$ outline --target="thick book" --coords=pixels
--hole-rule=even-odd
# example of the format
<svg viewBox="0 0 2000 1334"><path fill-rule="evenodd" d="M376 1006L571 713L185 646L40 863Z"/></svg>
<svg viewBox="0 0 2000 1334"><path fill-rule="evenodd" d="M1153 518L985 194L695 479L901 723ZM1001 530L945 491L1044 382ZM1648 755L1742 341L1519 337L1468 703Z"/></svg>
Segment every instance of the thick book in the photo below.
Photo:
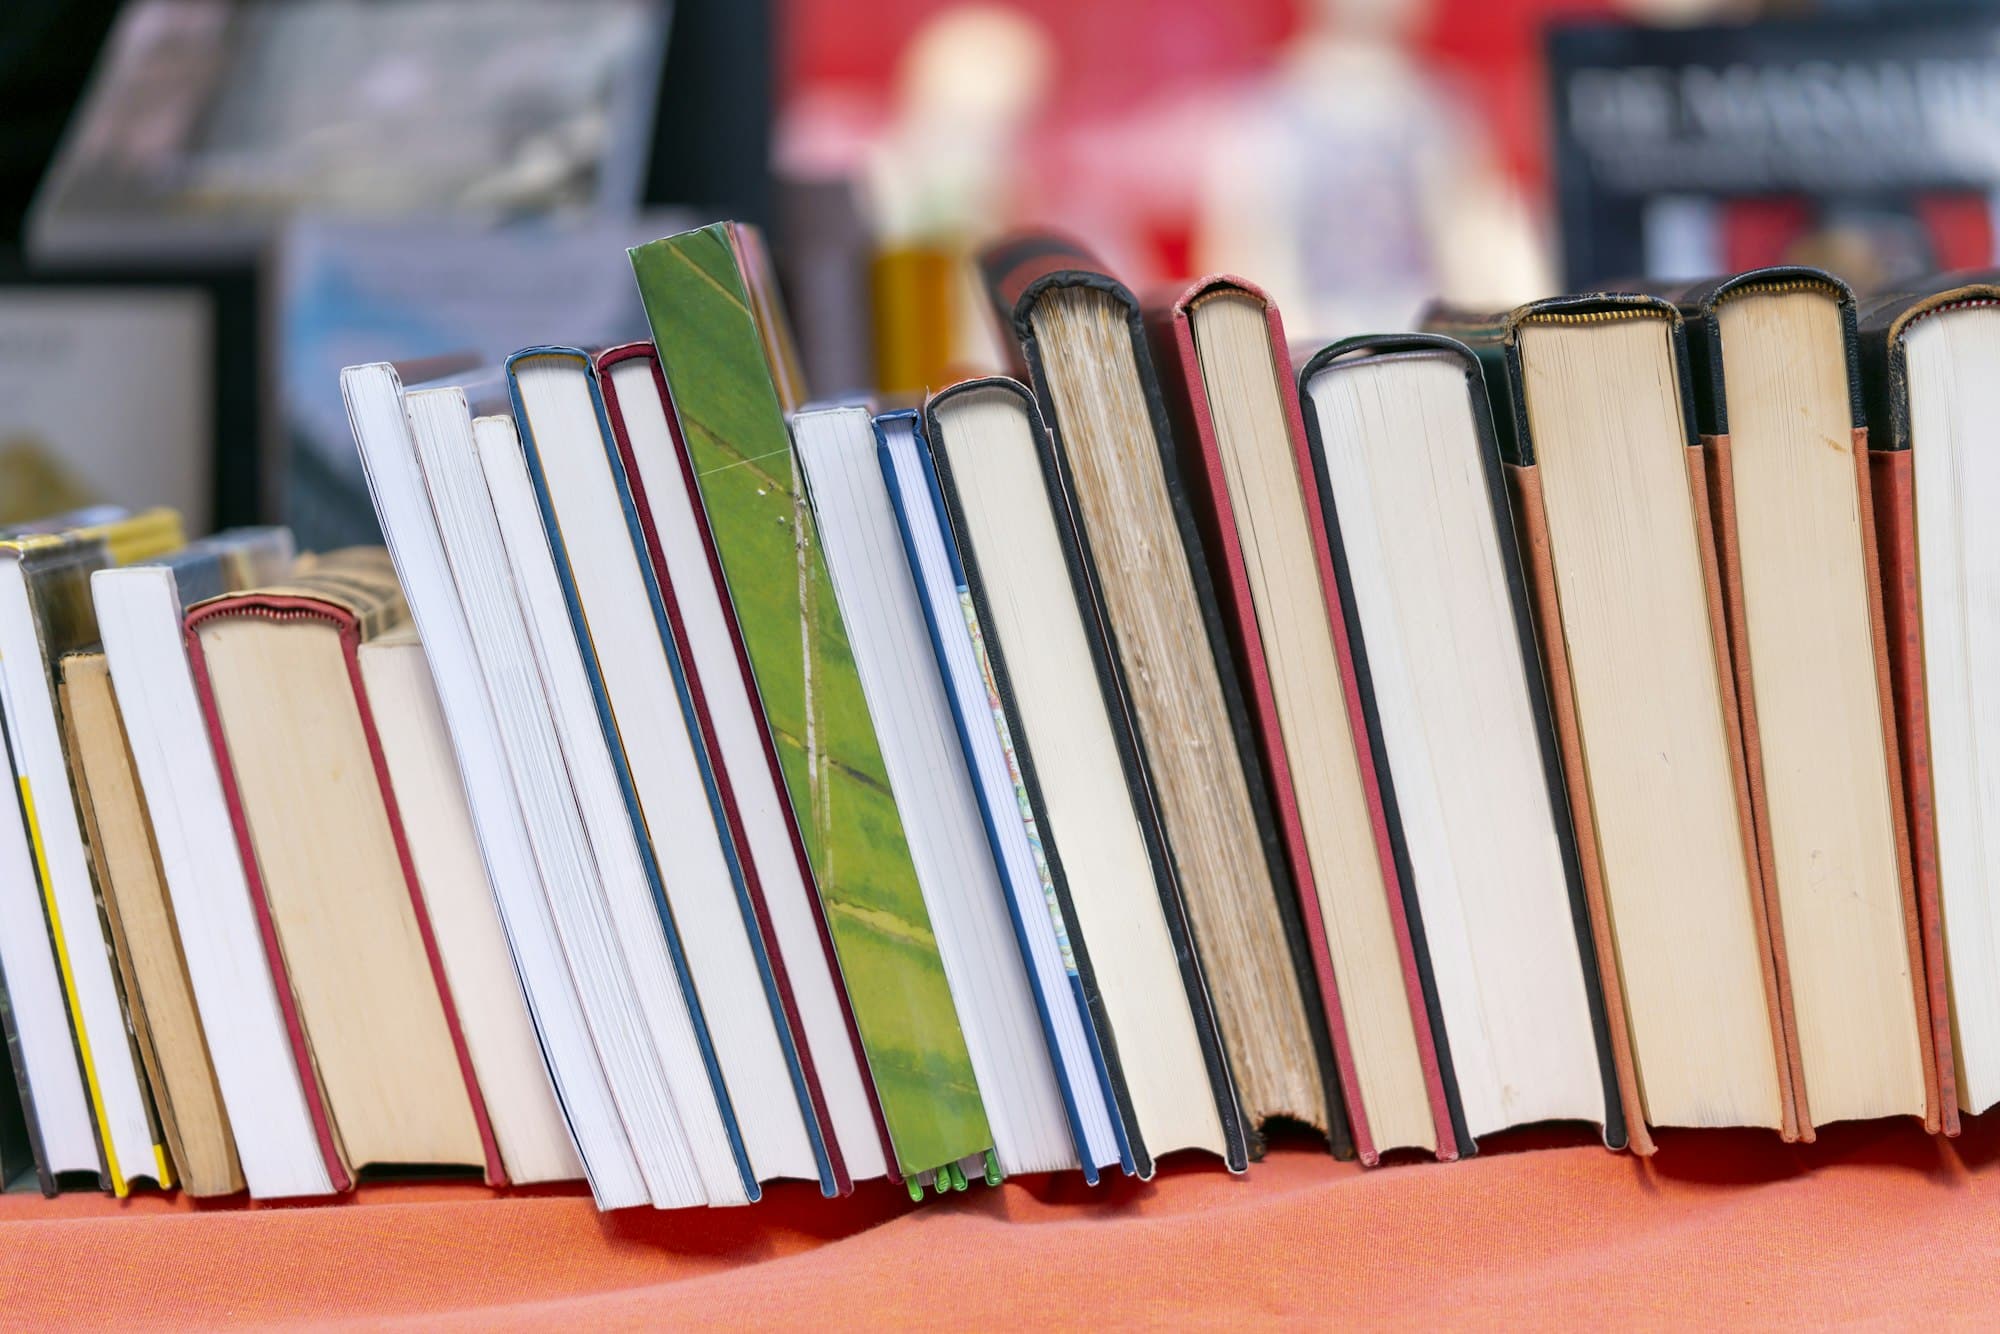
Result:
<svg viewBox="0 0 2000 1334"><path fill-rule="evenodd" d="M778 752L759 711L753 677L691 464L652 343L634 343L604 351L596 360L605 405L665 612L683 651L689 694L770 967L773 987L793 1033L810 1106L821 1127L836 1192L846 1194L854 1181L882 1177L889 1164L849 1002L814 885L813 870L786 794Z"/></svg>
<svg viewBox="0 0 2000 1334"><path fill-rule="evenodd" d="M1757 1125L1800 1137L1764 889L1757 856L1702 454L1694 430L1683 320L1670 302L1637 292L1553 298L1495 314L1433 310L1426 326L1465 342L1480 357L1514 506L1568 786L1630 1144L1640 1154L1653 1152L1652 1126Z"/></svg>
<svg viewBox="0 0 2000 1334"><path fill-rule="evenodd" d="M538 346L512 354L505 368L519 444L533 487L545 540L653 899L658 928L648 936L665 942L702 1038L718 1105L748 1165L748 1198L758 1197L757 1182L777 1178L817 1179L829 1195L837 1190L787 1014L781 1006L748 886L692 700L694 689L656 578L590 357L577 349Z"/></svg>
<svg viewBox="0 0 2000 1334"><path fill-rule="evenodd" d="M357 547L306 561L283 583L212 598L189 609L183 625L188 654L263 943L329 1175L338 1189L365 1166L473 1166L496 1186L506 1178L414 870L358 657L360 647L408 618L386 551ZM324 755L324 767L301 768L299 754Z"/></svg>
<svg viewBox="0 0 2000 1334"><path fill-rule="evenodd" d="M126 1007L127 1021L142 1062L173 1172L182 1188L194 1197L225 1195L244 1189L244 1177L196 1007L146 808L103 651L66 654L61 663L59 695L76 794Z"/></svg>
<svg viewBox="0 0 2000 1334"><path fill-rule="evenodd" d="M1995 409L1991 371L2000 335L2000 280L1990 272L1941 276L1922 288L1864 299L1857 314L1859 361L1892 700L1895 706L1929 1018L1939 1089L1939 1117L1947 1133L2000 1098L2000 948L1990 889L1996 869L1986 849L1992 785L1988 760L2000 738L1978 698L2000 669L2000 644L1980 603L2000 571L2000 556L1984 538L1999 496L1985 443Z"/></svg>
<svg viewBox="0 0 2000 1334"><path fill-rule="evenodd" d="M1002 898L1033 995L1044 1042L1054 1063L1076 1160L1088 1184L1096 1184L1099 1169L1119 1164L1130 1174L1135 1168L1111 1086L1103 1036L1097 1026L1076 960L1075 931L1058 900L1044 836L1026 786L1022 761L956 540L920 415L896 411L877 419L878 459L912 578L993 863L1002 880Z"/></svg>
<svg viewBox="0 0 2000 1334"><path fill-rule="evenodd" d="M1912 871L1856 349L1854 297L1844 284L1818 269L1784 267L1754 270L1665 293L1686 319L1694 404L1718 549L1751 802L1801 1133L1831 1121L1906 1114L1941 1127L1938 1054L1926 982L1925 938L1938 927L1935 894L1925 914Z"/></svg>
<svg viewBox="0 0 2000 1334"><path fill-rule="evenodd" d="M756 232L736 224L715 224L635 248L631 259L773 742L782 758L790 801L808 850L900 1177L914 1184L960 1180L960 1162L988 1154L993 1140L895 804L801 483L783 413L800 399L796 361Z"/></svg>
<svg viewBox="0 0 2000 1334"><path fill-rule="evenodd" d="M63 654L92 646L99 636L88 581L95 570L155 556L182 544L180 519L172 511L157 510L97 523L60 521L54 530L0 540L0 669L11 759L33 868L23 882L6 876L13 893L6 931L18 952L52 947L69 1033L49 1010L46 967L7 959L15 1020L33 1024L27 1050L35 1103L52 1174L97 1169L106 1188L122 1197L136 1179L164 1185L171 1176L136 1048L128 1032L120 989L71 783L56 693L58 663ZM92 1147L76 1132L71 1062L80 1067ZM26 899L38 886L46 930ZM73 1054L58 1050L73 1036Z"/></svg>
<svg viewBox="0 0 2000 1334"><path fill-rule="evenodd" d="M1154 809L1209 981L1247 1135L1254 1140L1275 1117L1307 1124L1333 1136L1341 1095L1316 972L1225 627L1138 301L1087 252L1056 237L1028 235L1000 241L982 252L981 263L993 302L1021 349L1048 428L1047 440L1093 604L1101 620L1117 694L1131 715L1148 807Z"/></svg>
<svg viewBox="0 0 2000 1334"><path fill-rule="evenodd" d="M1244 1129L1210 991L1146 782L1141 756L1043 423L1031 391L1016 380L996 377L965 382L932 397L925 412L940 491L959 550L1030 811L1040 834L1052 894L1064 921L1079 985L1100 1041L1105 1073L1135 1175L1150 1179L1159 1156L1190 1149L1211 1152L1239 1171L1248 1158Z"/></svg>
<svg viewBox="0 0 2000 1334"><path fill-rule="evenodd" d="M1280 311L1262 290L1232 275L1203 279L1147 315L1180 463L1214 581L1293 882L1339 1088L1354 1149L1370 1165L1388 1148L1422 1148L1448 1161L1471 1149L1457 1102L1413 878L1392 833L1395 812L1378 769L1381 742L1361 688L1327 518L1319 506ZM1332 1126L1337 1153L1344 1135Z"/></svg>
<svg viewBox="0 0 2000 1334"><path fill-rule="evenodd" d="M1426 948L1418 957L1438 1021L1461 1150L1472 1153L1480 1137L1513 1125L1563 1120L1595 1122L1611 1148L1624 1148L1627 1137L1585 885L1506 487L1478 362L1465 346L1435 335L1399 334L1341 340L1305 358L1297 376L1306 429L1301 479L1325 525L1330 574L1352 644L1355 682L1382 777L1385 824Z"/></svg>
<svg viewBox="0 0 2000 1334"><path fill-rule="evenodd" d="M255 1199L324 1195L334 1189L317 1142L303 1084L270 971L262 965L261 937L191 671L183 633L184 602L278 581L290 571L294 557L292 535L284 528L233 530L192 544L158 561L99 571L92 577L92 594L120 718L125 729L191 990L244 1180Z"/></svg>

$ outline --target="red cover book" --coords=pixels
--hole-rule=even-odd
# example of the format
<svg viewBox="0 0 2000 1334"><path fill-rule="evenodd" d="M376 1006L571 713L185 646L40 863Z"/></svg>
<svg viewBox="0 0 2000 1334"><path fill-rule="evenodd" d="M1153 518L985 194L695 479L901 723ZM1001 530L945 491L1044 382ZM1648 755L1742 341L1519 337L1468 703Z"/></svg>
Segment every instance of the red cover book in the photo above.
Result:
<svg viewBox="0 0 2000 1334"><path fill-rule="evenodd" d="M501 1187L507 1178L419 886L358 659L360 643L406 618L386 554L376 548L337 553L306 566L287 585L218 597L190 608L184 622L186 648L274 985L326 1167L337 1193L351 1189L355 1179L332 1112L332 1104L285 959L279 930L256 849L237 764L232 755L203 640L203 627L230 618L324 622L336 632L344 668L402 880L476 1129L486 1184Z"/></svg>
<svg viewBox="0 0 2000 1334"><path fill-rule="evenodd" d="M1283 737L1244 556L1189 314L1195 301L1223 290L1244 294L1262 306L1269 331L1274 372L1278 377L1292 457L1305 501L1325 611L1336 650L1343 691L1400 960L1441 1160L1453 1160L1474 1146L1461 1142L1447 1089L1400 877L1346 626L1325 519L1317 503L1317 485L1298 398L1291 385L1291 361L1280 312L1261 288L1230 274L1202 278L1167 305L1150 309L1148 319L1169 401L1199 523L1216 571L1220 600L1242 676L1297 897L1356 1152L1364 1163L1374 1164L1379 1156L1368 1124Z"/></svg>
<svg viewBox="0 0 2000 1334"><path fill-rule="evenodd" d="M730 774L730 762L744 762L723 748L648 495L644 469L634 449L614 369L622 365L641 364L662 409L678 471L664 482L684 487L700 538L707 570L729 634L731 657L754 710L757 706L756 689L691 466L654 344L640 341L607 349L595 359L606 411L672 631L681 648L681 659L703 744L709 754L723 810L735 844L777 996L806 1080L808 1099L831 1165L837 1194L851 1194L853 1182L840 1147L812 1043L802 1015L755 851ZM896 1160L883 1116L868 1076L855 1018L839 973L830 932L819 903L807 850L783 795L786 790L776 750L767 728L757 728L762 760L776 793L796 874L838 1002L847 1051L837 1055L855 1065L868 1099L873 1127L891 1174ZM766 781L763 775L746 775L746 781Z"/></svg>

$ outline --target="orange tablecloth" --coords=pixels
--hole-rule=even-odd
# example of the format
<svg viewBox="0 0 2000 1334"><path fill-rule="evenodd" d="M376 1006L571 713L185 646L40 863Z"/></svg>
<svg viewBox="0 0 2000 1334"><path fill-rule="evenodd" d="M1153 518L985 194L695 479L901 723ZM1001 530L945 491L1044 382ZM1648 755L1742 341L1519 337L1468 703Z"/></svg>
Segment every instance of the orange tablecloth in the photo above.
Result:
<svg viewBox="0 0 2000 1334"><path fill-rule="evenodd" d="M604 1325L673 1322L970 1327L1326 1319L1430 1326L1491 1324L1932 1322L1942 1315L1991 1323L2000 1282L2000 1117L1950 1144L1904 1123L1832 1128L1813 1146L1785 1146L1760 1133L1669 1134L1652 1163L1586 1146L1501 1150L1459 1165L1406 1165L1366 1173L1301 1147L1283 1147L1239 1179L1197 1164L1170 1165L1156 1181L1089 1190L1072 1180L1013 1183L915 1206L883 1184L831 1203L805 1187L781 1186L753 1209L598 1216L580 1196L436 1184L380 1185L328 1207L199 1207L178 1198L0 1198L0 1322L204 1325L406 1317L423 1323Z"/></svg>

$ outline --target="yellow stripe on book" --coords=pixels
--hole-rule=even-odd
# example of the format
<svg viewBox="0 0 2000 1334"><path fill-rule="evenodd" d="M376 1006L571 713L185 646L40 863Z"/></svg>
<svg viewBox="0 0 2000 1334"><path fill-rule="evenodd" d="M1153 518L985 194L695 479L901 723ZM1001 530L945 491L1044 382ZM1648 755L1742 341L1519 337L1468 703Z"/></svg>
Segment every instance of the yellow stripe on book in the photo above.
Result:
<svg viewBox="0 0 2000 1334"><path fill-rule="evenodd" d="M66 1001L73 1019L82 1066L114 1196L124 1198L129 1192L119 1165L104 1106L55 898L29 781L22 776L18 780L22 806L58 960Z"/></svg>
<svg viewBox="0 0 2000 1334"><path fill-rule="evenodd" d="M175 1185L172 1170L164 1146L157 1143L152 1146L157 1168L156 1184L163 1190Z"/></svg>

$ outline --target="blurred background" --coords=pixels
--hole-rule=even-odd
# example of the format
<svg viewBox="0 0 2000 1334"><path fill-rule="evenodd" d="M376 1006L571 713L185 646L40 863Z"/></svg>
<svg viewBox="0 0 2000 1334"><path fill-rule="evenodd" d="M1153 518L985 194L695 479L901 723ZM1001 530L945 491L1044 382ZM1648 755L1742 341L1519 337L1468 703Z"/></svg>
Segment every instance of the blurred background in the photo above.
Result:
<svg viewBox="0 0 2000 1334"><path fill-rule="evenodd" d="M1564 289L1693 278L1782 260L1822 264L1864 290L1995 261L2000 180L2000 10L1885 0L737 0L8 0L0 6L0 524L90 501L177 505L195 529L282 519L312 548L374 537L338 391L337 369L352 361L397 360L410 381L491 361L532 342L602 345L645 334L623 252L629 244L724 216L768 230L815 395L910 395L1004 360L965 257L1010 226L1053 226L1084 241L1141 292L1224 270L1267 286L1300 341L1409 325L1431 300L1496 308Z"/></svg>

